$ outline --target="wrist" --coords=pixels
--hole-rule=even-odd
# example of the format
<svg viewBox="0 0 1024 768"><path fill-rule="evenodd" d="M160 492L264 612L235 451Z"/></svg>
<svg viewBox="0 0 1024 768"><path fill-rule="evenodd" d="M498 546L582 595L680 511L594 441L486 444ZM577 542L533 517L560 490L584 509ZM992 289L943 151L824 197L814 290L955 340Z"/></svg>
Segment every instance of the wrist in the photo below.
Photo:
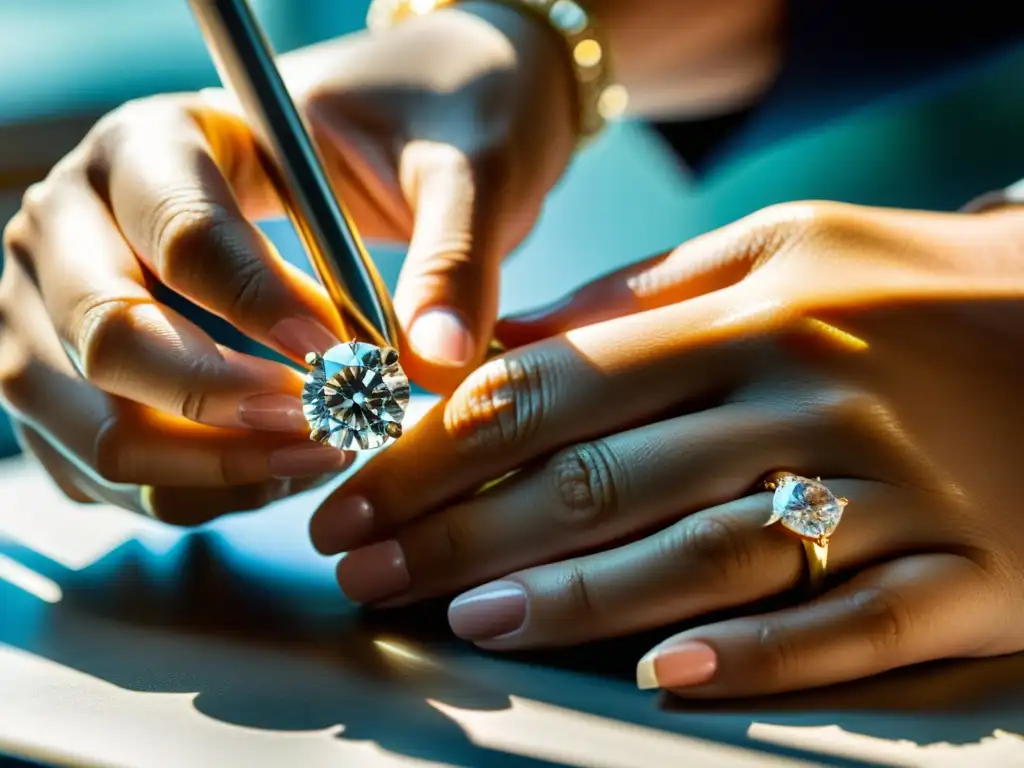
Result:
<svg viewBox="0 0 1024 768"><path fill-rule="evenodd" d="M782 32L785 4L783 0L581 0L605 33L616 68L616 78L630 93L630 113L649 118L699 118L725 113L756 100L774 80L782 60Z"/></svg>
<svg viewBox="0 0 1024 768"><path fill-rule="evenodd" d="M580 140L590 140L602 130L607 120L622 116L627 105L628 96L624 88L613 81L611 59L608 43L585 8L575 0L497 0L470 2L463 0L373 0L368 11L367 24L371 31L387 30L404 21L432 15L446 10L472 14L501 24L503 19L515 26L530 27L533 38L547 39L549 46L557 41L560 62L546 68L544 75L549 78L558 76L558 69L569 73L574 84L573 93L576 110L576 133Z"/></svg>

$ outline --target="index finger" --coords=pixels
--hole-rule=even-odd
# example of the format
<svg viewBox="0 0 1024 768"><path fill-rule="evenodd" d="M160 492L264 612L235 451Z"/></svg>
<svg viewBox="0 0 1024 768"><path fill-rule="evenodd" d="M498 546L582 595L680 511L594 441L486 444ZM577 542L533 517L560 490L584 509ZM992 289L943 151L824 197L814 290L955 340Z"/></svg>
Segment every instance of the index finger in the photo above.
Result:
<svg viewBox="0 0 1024 768"><path fill-rule="evenodd" d="M344 334L326 291L312 278L280 257L267 237L247 218L244 204L265 211L272 193L264 176L248 169L259 165L253 138L231 115L218 113L211 108L156 101L127 110L114 129L99 130L90 177L135 255L168 287L229 322L249 336L298 362L310 351L322 352Z"/></svg>
<svg viewBox="0 0 1024 768"><path fill-rule="evenodd" d="M748 289L738 286L685 303L584 328L513 351L484 365L385 452L375 457L351 480L329 497L311 520L311 536L317 549L326 554L344 551L378 537L444 503L474 492L483 484L562 447L647 421L671 410L725 394L752 359L746 339L773 316L774 307L760 313L739 315L733 308L750 306Z"/></svg>

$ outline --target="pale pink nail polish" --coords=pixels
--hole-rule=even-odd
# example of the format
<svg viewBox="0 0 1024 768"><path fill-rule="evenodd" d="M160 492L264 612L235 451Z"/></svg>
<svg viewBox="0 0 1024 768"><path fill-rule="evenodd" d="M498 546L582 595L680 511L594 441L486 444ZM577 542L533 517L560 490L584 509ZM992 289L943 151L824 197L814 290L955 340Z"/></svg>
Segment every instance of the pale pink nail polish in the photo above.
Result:
<svg viewBox="0 0 1024 768"><path fill-rule="evenodd" d="M268 469L273 477L283 479L309 477L343 469L351 463L352 458L350 454L319 444L310 442L277 450L270 455L268 462Z"/></svg>
<svg viewBox="0 0 1024 768"><path fill-rule="evenodd" d="M714 649L707 644L699 641L681 639L677 641L670 640L651 650L638 663L636 672L639 689L670 688L684 688L706 684L713 678L717 669L717 656Z"/></svg>
<svg viewBox="0 0 1024 768"><path fill-rule="evenodd" d="M345 595L354 602L362 604L378 601L398 594L406 590L410 583L410 576L407 570L404 555L399 544L393 540L379 543L347 553L339 562L336 573L338 583Z"/></svg>
<svg viewBox="0 0 1024 768"><path fill-rule="evenodd" d="M411 344L419 355L426 359L449 365L465 365L473 358L475 351L475 343L471 333L461 318L455 313L446 309L431 309L416 318L410 330L409 336Z"/></svg>
<svg viewBox="0 0 1024 768"><path fill-rule="evenodd" d="M273 394L265 394L250 397L240 402L237 409L237 417L242 424L255 429L272 431L309 432L309 426L303 414L301 399L292 396Z"/></svg>
<svg viewBox="0 0 1024 768"><path fill-rule="evenodd" d="M306 317L293 317L281 320L271 328L270 334L277 343L285 350L291 353L296 359L303 360L307 354L311 352L322 353L341 343L337 336L317 321Z"/></svg>
<svg viewBox="0 0 1024 768"><path fill-rule="evenodd" d="M449 605L448 618L452 631L461 638L473 641L489 640L517 631L525 623L527 611L527 595L522 585L511 581L496 581L482 586L460 595Z"/></svg>

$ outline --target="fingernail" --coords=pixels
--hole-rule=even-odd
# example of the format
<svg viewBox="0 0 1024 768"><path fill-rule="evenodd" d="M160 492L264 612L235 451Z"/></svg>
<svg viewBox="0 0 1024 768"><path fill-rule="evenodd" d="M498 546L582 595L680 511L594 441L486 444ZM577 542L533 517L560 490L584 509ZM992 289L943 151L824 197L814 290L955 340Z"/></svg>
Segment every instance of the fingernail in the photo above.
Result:
<svg viewBox="0 0 1024 768"><path fill-rule="evenodd" d="M304 317L293 317L281 320L271 328L270 334L279 345L297 359L302 360L310 352L322 353L341 343L338 337L321 324L313 319Z"/></svg>
<svg viewBox="0 0 1024 768"><path fill-rule="evenodd" d="M685 640L677 642L668 641L648 652L638 663L636 673L638 688L643 690L659 688L682 688L705 684L711 680L717 670L717 657L713 648L702 642Z"/></svg>
<svg viewBox="0 0 1024 768"><path fill-rule="evenodd" d="M373 532L373 508L369 501L361 496L344 498L331 504L319 513L323 520L322 526L318 531L319 537L330 542L332 550L336 552L355 548Z"/></svg>
<svg viewBox="0 0 1024 768"><path fill-rule="evenodd" d="M494 639L516 631L525 623L527 610L527 594L520 584L510 581L496 581L482 586L465 593L454 600L449 607L448 618L452 631L461 638L473 641Z"/></svg>
<svg viewBox="0 0 1024 768"><path fill-rule="evenodd" d="M309 477L343 469L351 462L351 455L331 447L313 443L309 443L280 449L270 455L268 463L271 475L278 479Z"/></svg>
<svg viewBox="0 0 1024 768"><path fill-rule="evenodd" d="M285 395L267 394L249 397L238 404L237 415L240 423L255 429L273 431L309 432L310 428L303 414L302 401L298 398Z"/></svg>
<svg viewBox="0 0 1024 768"><path fill-rule="evenodd" d="M410 331L410 342L420 356L430 360L451 365L464 365L473 358L475 351L475 343L472 335L460 317L450 310L442 309L432 309L419 316L414 322Z"/></svg>
<svg viewBox="0 0 1024 768"><path fill-rule="evenodd" d="M336 573L338 583L345 595L354 602L360 604L371 603L402 592L408 588L410 580L402 550L399 544L394 540L383 542L352 551L343 556L338 565Z"/></svg>

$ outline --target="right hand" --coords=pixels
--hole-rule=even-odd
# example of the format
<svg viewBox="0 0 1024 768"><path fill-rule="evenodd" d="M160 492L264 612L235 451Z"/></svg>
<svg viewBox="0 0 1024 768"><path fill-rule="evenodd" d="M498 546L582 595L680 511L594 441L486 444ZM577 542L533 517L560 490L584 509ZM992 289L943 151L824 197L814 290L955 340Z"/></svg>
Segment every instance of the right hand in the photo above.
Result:
<svg viewBox="0 0 1024 768"><path fill-rule="evenodd" d="M150 98L127 104L101 120L84 141L29 191L4 233L5 263L0 289L0 390L22 442L72 499L120 504L178 524L195 524L228 512L257 508L346 466L351 457L310 442L298 401L302 377L293 368L226 349L202 329L153 298L152 283L159 282L292 360L301 361L306 352L335 344L344 332L322 287L281 259L251 221L281 213L268 181L262 176L250 130L221 91ZM326 158L332 181L366 237L412 240L395 301L402 329L403 365L414 380L439 392L451 391L483 355L496 316L499 260L530 230L547 192L564 170L574 143L572 83L559 40L539 23L499 4L467 2L377 35L357 35L285 56L281 68ZM471 342L459 341L450 318L462 318ZM431 312L427 322L425 337L414 322Z"/></svg>

